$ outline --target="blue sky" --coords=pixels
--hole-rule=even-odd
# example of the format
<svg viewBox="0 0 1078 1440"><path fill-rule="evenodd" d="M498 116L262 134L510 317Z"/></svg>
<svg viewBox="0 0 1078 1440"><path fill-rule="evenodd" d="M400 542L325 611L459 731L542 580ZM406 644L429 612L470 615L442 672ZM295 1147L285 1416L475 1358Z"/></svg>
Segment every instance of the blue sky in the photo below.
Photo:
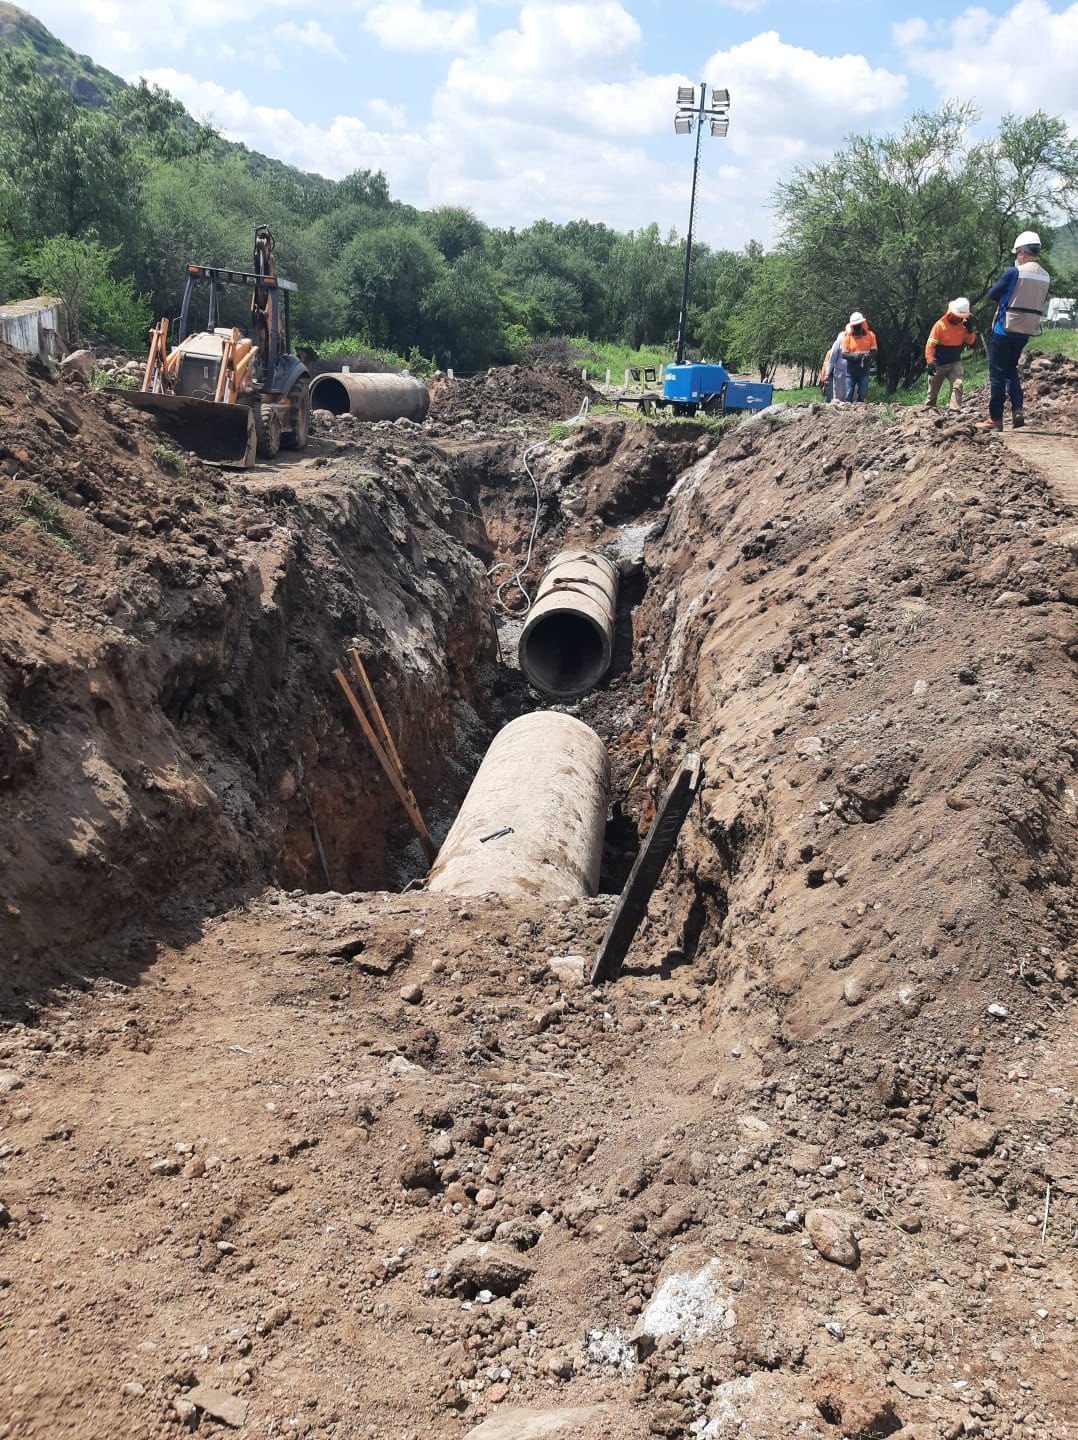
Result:
<svg viewBox="0 0 1078 1440"><path fill-rule="evenodd" d="M656 220L663 230L684 228L692 142L673 136L672 115L676 85L703 78L732 90L731 125L727 140L705 138L699 235L713 244L734 246L774 236L770 192L794 165L825 159L851 130L894 128L911 111L950 97L976 100L989 124L1001 113L1046 108L1078 128L1078 4L1046 0L993 0L982 5L914 2L902 9L869 0L557 0L261 0L252 27L250 0L37 0L29 8L64 41L131 80L145 74L235 140L333 178L360 166L385 170L394 195L418 205L463 204L492 224L522 226L543 215L556 220L583 217L630 229Z"/></svg>

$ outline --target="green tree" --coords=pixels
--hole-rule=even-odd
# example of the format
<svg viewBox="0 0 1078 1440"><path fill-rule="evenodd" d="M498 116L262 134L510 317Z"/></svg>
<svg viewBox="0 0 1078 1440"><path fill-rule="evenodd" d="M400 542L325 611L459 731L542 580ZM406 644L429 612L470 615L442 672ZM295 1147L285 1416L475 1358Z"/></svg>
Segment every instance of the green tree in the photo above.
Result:
<svg viewBox="0 0 1078 1440"><path fill-rule="evenodd" d="M612 305L619 321L619 337L634 348L647 344L673 343L680 308L684 254L684 246L662 242L658 226L654 223L644 229L621 236L613 248L610 264Z"/></svg>
<svg viewBox="0 0 1078 1440"><path fill-rule="evenodd" d="M480 253L470 250L461 254L452 265L440 271L424 301L424 316L435 352L442 363L462 369L477 369L490 365L502 352L505 342L495 275Z"/></svg>
<svg viewBox="0 0 1078 1440"><path fill-rule="evenodd" d="M503 238L504 259L503 266L508 289L524 302L531 302L549 319L551 332L566 334L600 334L608 301L599 266L575 242L575 231L567 236L562 228L541 220L517 236Z"/></svg>
<svg viewBox="0 0 1078 1440"><path fill-rule="evenodd" d="M25 256L21 249L5 237L0 236L0 304L10 303L31 296L33 288Z"/></svg>
<svg viewBox="0 0 1078 1440"><path fill-rule="evenodd" d="M445 263L427 237L419 229L402 224L394 224L382 229L360 232L346 245L334 269L334 278L342 297L348 327L361 330L372 341L404 352L416 344L425 349L424 306L438 279Z"/></svg>
<svg viewBox="0 0 1078 1440"><path fill-rule="evenodd" d="M118 240L132 223L138 176L132 137L117 114L80 107L60 83L36 72L22 57L4 55L0 57L0 232L14 239L41 239L50 234L78 235L94 227L107 240Z"/></svg>
<svg viewBox="0 0 1078 1440"><path fill-rule="evenodd" d="M697 287L693 294L700 297L690 308L690 332L698 339L703 359L739 365L743 362L735 351L735 324L738 313L748 302L752 274L763 256L762 246L751 241L743 252L722 251L708 257L708 283Z"/></svg>
<svg viewBox="0 0 1078 1440"><path fill-rule="evenodd" d="M129 279L118 278L113 270L118 256L118 248L106 249L93 238L79 239L63 235L49 238L42 246L36 262L38 279L43 293L57 296L63 303L67 343L74 345L83 333L96 332L113 344L134 350L143 348L151 319L151 311L145 297L138 295Z"/></svg>
<svg viewBox="0 0 1078 1440"><path fill-rule="evenodd" d="M485 251L487 229L470 211L462 207L450 206L440 206L422 215L422 228L435 247L448 262L453 262L468 252Z"/></svg>

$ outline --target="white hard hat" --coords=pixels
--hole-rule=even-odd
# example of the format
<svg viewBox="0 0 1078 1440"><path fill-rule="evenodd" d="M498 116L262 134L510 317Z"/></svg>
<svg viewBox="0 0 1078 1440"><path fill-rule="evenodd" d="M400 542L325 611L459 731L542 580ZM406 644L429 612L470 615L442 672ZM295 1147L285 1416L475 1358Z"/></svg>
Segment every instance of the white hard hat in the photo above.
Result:
<svg viewBox="0 0 1078 1440"><path fill-rule="evenodd" d="M1039 248L1041 244L1041 240L1038 233L1028 230L1018 235L1013 247L1013 253L1017 253L1020 250L1034 246Z"/></svg>
<svg viewBox="0 0 1078 1440"><path fill-rule="evenodd" d="M967 297L958 297L949 303L948 309L951 313L961 316L968 316L970 312L970 303Z"/></svg>
<svg viewBox="0 0 1078 1440"><path fill-rule="evenodd" d="M854 311L850 316L849 324L857 324L864 323L865 319L864 315L859 311Z"/></svg>

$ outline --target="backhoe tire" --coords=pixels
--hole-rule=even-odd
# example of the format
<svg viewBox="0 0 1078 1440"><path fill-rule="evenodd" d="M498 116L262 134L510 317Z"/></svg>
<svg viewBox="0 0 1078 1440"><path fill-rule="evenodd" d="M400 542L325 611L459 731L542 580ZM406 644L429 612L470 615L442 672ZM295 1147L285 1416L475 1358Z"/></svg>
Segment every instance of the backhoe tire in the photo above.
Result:
<svg viewBox="0 0 1078 1440"><path fill-rule="evenodd" d="M253 412L257 441L257 453L260 458L271 459L277 455L281 444L281 426L279 413L272 405L253 407Z"/></svg>
<svg viewBox="0 0 1078 1440"><path fill-rule="evenodd" d="M302 450L307 447L309 434L311 409L310 400L310 381L302 378L293 388L289 395L294 419L294 427L281 435L281 447L290 450Z"/></svg>

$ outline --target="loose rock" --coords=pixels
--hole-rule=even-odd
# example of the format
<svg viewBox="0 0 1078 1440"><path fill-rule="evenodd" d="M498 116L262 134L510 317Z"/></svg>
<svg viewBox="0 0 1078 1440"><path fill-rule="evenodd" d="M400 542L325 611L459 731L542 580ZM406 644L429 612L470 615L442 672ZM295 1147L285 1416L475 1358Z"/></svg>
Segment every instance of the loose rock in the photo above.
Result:
<svg viewBox="0 0 1078 1440"><path fill-rule="evenodd" d="M807 1212L805 1218L805 1230L814 1247L825 1259L848 1268L856 1268L860 1259L860 1250L849 1218L839 1212L827 1209L812 1209Z"/></svg>

